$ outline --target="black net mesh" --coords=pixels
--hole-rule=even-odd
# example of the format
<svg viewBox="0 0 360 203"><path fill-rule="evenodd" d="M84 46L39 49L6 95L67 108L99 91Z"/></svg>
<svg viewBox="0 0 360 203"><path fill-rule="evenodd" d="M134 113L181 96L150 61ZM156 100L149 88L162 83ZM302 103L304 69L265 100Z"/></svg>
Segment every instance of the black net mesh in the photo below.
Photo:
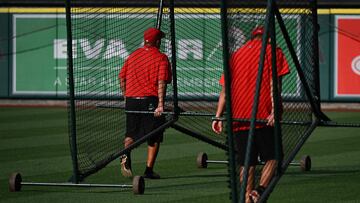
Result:
<svg viewBox="0 0 360 203"><path fill-rule="evenodd" d="M113 159L115 154L124 149L123 139L125 134L126 126L125 102L120 87L119 72L124 65L126 60L134 51L143 46L143 34L145 30L151 27L156 27L157 20L158 6L143 8L137 8L123 3L120 5L114 5L108 8L98 7L71 7L71 26L73 45L73 72L74 84L76 124L76 132L77 154L79 175L88 175ZM171 38L170 34L168 9L164 8L162 18L161 29L166 35L162 42L160 50L169 55L171 48L170 40ZM138 70L136 75L127 77L139 77L141 81L147 81L152 79L147 77L146 70ZM150 57L144 57L140 60L136 59L139 65L148 61L157 60ZM138 83L133 85L135 90L147 88L140 86L144 84ZM172 96L171 89L171 84L168 84L168 95ZM143 93L137 96L150 96ZM171 100L166 104L171 107Z"/></svg>
<svg viewBox="0 0 360 203"><path fill-rule="evenodd" d="M73 42L74 80L77 146L78 169L80 175L87 175L97 170L113 159L115 154L124 149L123 140L126 128L126 118L123 95L120 89L118 74L124 67L125 61L137 49L143 46L143 33L147 28L156 26L157 6L143 8L130 6L123 2L120 7L115 4L110 8L93 7L89 8L72 8L71 13ZM225 133L217 136L211 129L212 119L215 115L221 86L219 81L223 71L223 58L222 25L220 10L220 1L198 2L200 1L175 1L175 36L171 36L169 10L165 5L161 28L166 35L159 49L171 59L171 39L175 40L176 65L173 69L177 77L173 79L177 85L168 84L167 92L166 111L171 115L172 109L180 108L179 118L172 127L183 132L210 140L223 146L227 145ZM310 5L304 1L282 1L278 3L281 19L288 34L284 34L276 19L276 41L279 52L291 71L282 78L282 107L281 128L284 163L289 164L299 146L312 131L312 109L310 103L312 97L316 92L314 73L314 60L316 55L313 48L313 21ZM253 28L265 25L266 11L266 1L228 1L227 20L229 53L231 58L252 39ZM231 71L232 82L241 83L242 90L250 99L254 98L256 77L242 74L235 77L235 73ZM242 56L245 60L244 65L258 67L259 57L251 58L249 52ZM242 108L251 110L253 99L248 104L241 99L232 101ZM234 119L249 121L250 116L242 116L234 113ZM266 71L268 71L271 57L267 56L265 60ZM291 56L289 46L294 49L296 60ZM137 77L148 77L144 68L144 74L137 74ZM269 80L263 80L263 86L270 86ZM139 67L143 67L142 63L149 60L138 60ZM153 110L141 111L146 114L152 114ZM284 35L289 37L290 44L286 43ZM258 120L264 121L267 117L259 116ZM262 87L259 94L265 94L263 89ZM258 110L265 108L261 103ZM132 86L139 86L140 83L133 83ZM256 182L260 179L257 171ZM173 95L173 90L177 90L177 95ZM298 60L298 70L295 61ZM258 172L263 167L257 167ZM304 90L309 90L308 95ZM135 95L140 97L145 95Z"/></svg>
<svg viewBox="0 0 360 203"><path fill-rule="evenodd" d="M188 6L184 8L177 8L176 18L175 22L176 26L177 52L177 79L179 106L184 112L180 114L179 119L176 125L183 127L199 135L215 141L221 144L225 144L225 136L217 136L211 129L211 119L215 114L220 87L218 81L223 69L221 28L220 15L220 8L203 8L209 5L195 1L180 1Z"/></svg>

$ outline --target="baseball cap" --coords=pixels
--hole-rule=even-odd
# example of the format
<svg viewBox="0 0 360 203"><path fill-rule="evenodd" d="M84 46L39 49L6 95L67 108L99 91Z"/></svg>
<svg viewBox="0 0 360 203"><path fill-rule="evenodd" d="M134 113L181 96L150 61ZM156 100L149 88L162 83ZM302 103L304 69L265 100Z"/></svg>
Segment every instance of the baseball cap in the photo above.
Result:
<svg viewBox="0 0 360 203"><path fill-rule="evenodd" d="M254 30L253 30L251 34L252 38L256 36L256 35L260 35L264 34L265 29L264 28L263 26L257 26L257 28L256 26Z"/></svg>
<svg viewBox="0 0 360 203"><path fill-rule="evenodd" d="M163 33L161 30L151 27L144 31L144 41L149 42L155 42L155 41L164 37L165 37L164 31Z"/></svg>

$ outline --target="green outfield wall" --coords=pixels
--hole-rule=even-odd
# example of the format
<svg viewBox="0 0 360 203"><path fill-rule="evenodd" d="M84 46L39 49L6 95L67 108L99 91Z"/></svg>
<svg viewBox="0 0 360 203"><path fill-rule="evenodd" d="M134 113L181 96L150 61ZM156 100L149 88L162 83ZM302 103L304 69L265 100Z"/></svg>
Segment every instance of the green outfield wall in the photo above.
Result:
<svg viewBox="0 0 360 203"><path fill-rule="evenodd" d="M28 9L0 10L0 24L1 28L0 33L0 98L38 98L61 99L66 98L67 88L66 57L66 34L65 15L62 9ZM360 11L353 9L342 9L335 12L330 9L320 9L319 16L320 30L319 34L320 48L319 52L321 92L321 101L360 101L360 57L359 30L355 29L360 18ZM178 55L177 62L179 94L186 89L186 85L198 84L193 89L194 93L208 89L215 92L205 92L215 96L218 92L218 80L222 70L222 61L213 60L221 58L220 15L210 13L193 19L192 22L203 28L198 30L213 29L209 34L183 32L179 29L176 39ZM82 67L74 67L75 71L80 68L84 71L98 61L108 61L112 63L97 63L99 64L112 64L106 67L98 67L85 77L80 76L74 79L79 82L94 83L94 91L100 85L107 85L115 95L119 90L117 75L125 59L137 46L132 45L137 44L141 47L141 37L136 41L127 33L123 33L120 38L110 38L99 34L100 37L90 39L86 36L82 36L77 39L73 39L75 64L78 57L85 57L89 59L89 64L82 64ZM131 15L127 18L110 18L112 24L120 23L131 27L140 19L132 19ZM176 26L182 27L192 15L184 14L177 14ZM293 85L294 88L288 90L285 95L294 95L298 93L297 85ZM288 17L286 21L294 21L292 30L297 24L301 23L301 19ZM291 39L297 39L302 34L300 30L291 35ZM344 43L352 43L352 51L347 51ZM293 70L290 81L299 82ZM141 36L142 29L131 34ZM142 21L154 21L154 19L144 17ZM168 43L164 41L163 48L166 52ZM118 54L108 55L116 48ZM301 46L301 42L295 40L295 46ZM104 77L104 73L113 75L113 77ZM353 85L349 84L346 78L350 78ZM214 42L213 38L219 38L219 42ZM201 74L207 70L206 78ZM244 30L244 34L248 35L249 30ZM96 18L103 18L107 15L101 15ZM280 46L286 46L279 41ZM353 28L348 24L354 23ZM91 30L91 21L88 26ZM117 32L121 33L120 27ZM289 55L285 50L285 55ZM191 74L186 73L191 70Z"/></svg>

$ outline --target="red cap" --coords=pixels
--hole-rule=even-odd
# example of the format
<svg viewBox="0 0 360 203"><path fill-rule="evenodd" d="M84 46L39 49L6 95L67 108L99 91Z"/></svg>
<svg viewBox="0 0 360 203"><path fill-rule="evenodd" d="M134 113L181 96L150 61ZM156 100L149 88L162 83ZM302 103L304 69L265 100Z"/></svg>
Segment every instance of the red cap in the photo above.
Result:
<svg viewBox="0 0 360 203"><path fill-rule="evenodd" d="M155 42L155 41L160 39L166 36L165 35L162 31L161 31L155 28L147 28L149 29L145 30L144 35L144 41L147 42Z"/></svg>
<svg viewBox="0 0 360 203"><path fill-rule="evenodd" d="M251 35L253 39L256 35L260 35L264 34L264 30L265 31L263 26L259 26L257 27L253 30L251 34Z"/></svg>

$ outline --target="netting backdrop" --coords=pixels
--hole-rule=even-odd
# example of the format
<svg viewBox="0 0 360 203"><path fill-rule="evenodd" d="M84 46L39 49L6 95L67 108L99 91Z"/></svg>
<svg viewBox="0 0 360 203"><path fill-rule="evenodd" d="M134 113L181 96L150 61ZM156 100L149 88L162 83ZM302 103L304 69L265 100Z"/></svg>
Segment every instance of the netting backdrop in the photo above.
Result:
<svg viewBox="0 0 360 203"><path fill-rule="evenodd" d="M124 100L120 88L118 74L126 59L133 51L142 46L144 29L156 26L157 7L147 8L137 8L127 7L123 5L118 7L115 5L110 8L79 8L73 7L71 11L73 47L74 73L69 77L74 77L75 102L78 169L80 175L86 176L97 170L104 164L112 160L114 154L122 150L125 131L125 121ZM181 112L175 125L219 143L226 145L226 134L216 135L211 129L212 118L216 111L218 98L221 88L219 81L220 77L223 72L223 46L221 30L220 7L211 7L205 3L187 0L182 2L187 6L175 8L175 36L171 36L170 29L169 10L165 5L161 29L167 35L162 41L161 51L167 55L171 62L171 38L175 37L176 47L176 67L172 67L176 74L177 87L168 84L166 105L169 112L174 108L173 102L176 98ZM292 58L282 32L276 22L276 36L277 46L282 49L290 68L290 73L282 79L282 88L283 114L281 119L282 125L282 140L284 155L284 160L289 162L295 148L310 133L312 120L312 111L309 98L305 95L305 84L300 81L298 71ZM298 6L295 0L287 3L287 8L283 9L280 4L280 12L291 41L291 45L295 50L300 67L304 74L304 80L313 94L315 93L314 74L313 27L310 7L304 7L304 0ZM240 3L236 1L229 1L229 6L227 18L228 24L229 53L231 54L242 46L250 39L252 30L257 26L265 24L266 1ZM173 94L173 88L177 88L178 94ZM260 177L257 172L257 182ZM251 96L255 92L249 92ZM261 170L261 165L257 170Z"/></svg>
<svg viewBox="0 0 360 203"><path fill-rule="evenodd" d="M290 157L294 152L297 145L302 142L311 131L312 117L312 111L309 98L304 94L305 86L300 80L298 71L296 69L294 61L291 56L283 34L279 26L277 19L275 19L276 39L277 47L281 48L285 56L290 68L290 74L284 76L282 80L282 90L281 94L283 103L283 112L281 120L281 124L282 143L284 155L284 162L290 162ZM300 63L301 69L304 73L306 82L314 94L315 87L314 80L314 65L313 32L312 15L310 5L304 5L303 2L287 1L287 8L283 7L279 3L280 12L291 41L291 45L295 50L298 59ZM229 50L230 54L243 45L244 41L250 40L252 30L258 26L265 26L266 9L266 5L253 3L251 9L248 4L243 4L233 1L231 1L227 16L229 33ZM258 183L260 178L260 172L263 167L258 165L256 175L255 182ZM246 80L246 78L231 78L234 80ZM234 39L245 39L243 40L233 40L234 36L239 36ZM252 95L256 95L253 91L248 93ZM259 103L259 109L263 107ZM235 118L238 119L247 119L245 118Z"/></svg>
<svg viewBox="0 0 360 203"><path fill-rule="evenodd" d="M72 7L71 12L73 47L73 70L75 101L77 154L79 175L85 176L99 169L98 166L108 163L115 154L124 149L123 141L125 133L125 115L123 95L121 91L118 76L120 70L128 56L138 48L143 47L143 33L147 28L156 27L158 8L132 8L122 4L121 7L116 5L108 8L93 7L87 8L80 8ZM171 50L169 20L168 9L164 9L164 13L162 17L162 24L161 29L166 35L162 42L161 51L168 54ZM171 90L173 89L169 83L168 95L172 95ZM86 51L80 52L80 47ZM171 106L171 102L166 103Z"/></svg>
<svg viewBox="0 0 360 203"><path fill-rule="evenodd" d="M223 57L220 16L220 8L203 8L209 6L205 4L189 0L181 2L186 4L191 8L176 8L176 36L178 49L177 56L177 78L179 106L184 112L180 114L179 119L175 124L195 133L215 141L221 144L225 144L225 135L219 136L214 133L211 128L212 117L215 115L218 97L221 88L218 82L223 71Z"/></svg>

